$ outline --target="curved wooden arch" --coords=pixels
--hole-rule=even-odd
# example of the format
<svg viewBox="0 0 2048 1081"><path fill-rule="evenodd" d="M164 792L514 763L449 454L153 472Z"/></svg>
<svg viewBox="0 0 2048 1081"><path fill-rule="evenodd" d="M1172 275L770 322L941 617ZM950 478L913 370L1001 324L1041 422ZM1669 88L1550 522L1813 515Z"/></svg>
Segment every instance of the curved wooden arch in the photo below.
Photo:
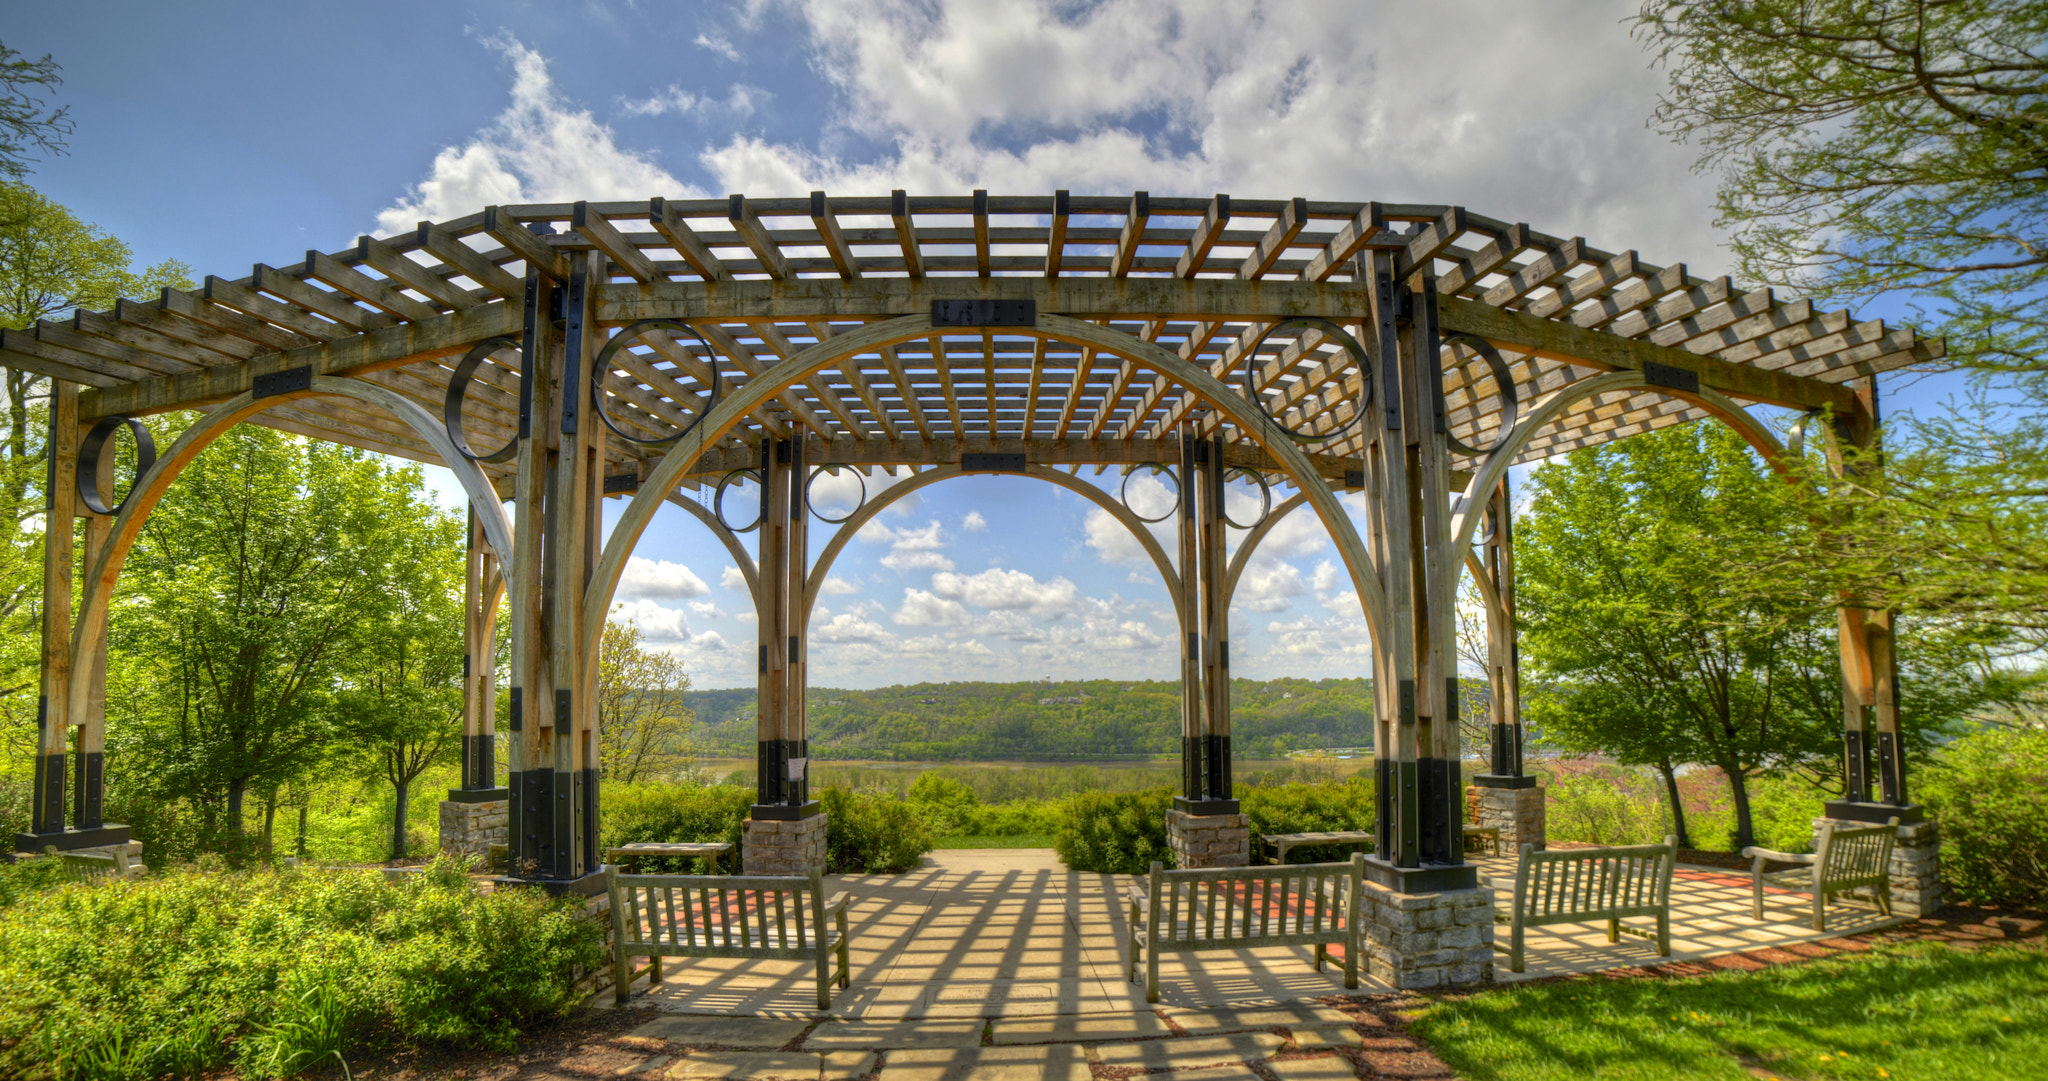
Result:
<svg viewBox="0 0 2048 1081"><path fill-rule="evenodd" d="M805 629L829 569L845 546L866 523L903 496L944 480L970 474L956 466L947 465L919 472L902 482L885 489L844 522L820 554L806 581L802 625ZM1184 615L1180 609L1179 577L1163 549L1133 512L1099 488L1069 474L1041 465L1033 465L1022 474L1072 490L1096 503L1128 528L1147 551L1166 584L1175 604L1177 619Z"/></svg>
<svg viewBox="0 0 2048 1081"><path fill-rule="evenodd" d="M91 667L78 661L96 651L104 633L107 609L121 570L147 516L197 455L234 425L269 408L305 397L344 397L376 405L404 423L437 452L462 484L490 546L498 553L501 567L511 565L512 531L496 493L478 464L457 452L441 421L413 402L384 387L351 379L315 376L308 391L256 399L247 391L212 409L185 430L147 473L137 479L110 528L107 541L85 579L72 633L70 691L67 724L84 724Z"/></svg>
<svg viewBox="0 0 2048 1081"><path fill-rule="evenodd" d="M699 519L720 539L734 559L747 585L750 596L758 611L760 599L757 565L736 534L726 527L711 510L675 491L670 491L664 498L669 502L680 507Z"/></svg>
<svg viewBox="0 0 2048 1081"><path fill-rule="evenodd" d="M1305 454L1263 414L1203 367L1190 363L1164 347L1097 324L1056 315L1040 315L1034 327L1017 327L1015 333L1097 347L1151 370L1184 387L1216 409L1279 461L1282 469L1316 509L1340 551L1375 642L1384 641L1386 599L1360 536ZM662 498L655 493L674 488L708 445L785 389L847 358L947 330L933 325L928 315L910 315L861 327L806 348L763 371L712 409L656 466L615 524L611 538L598 560L584 597L584 611L606 611L628 555ZM583 629L584 658L593 660L602 620L589 620Z"/></svg>

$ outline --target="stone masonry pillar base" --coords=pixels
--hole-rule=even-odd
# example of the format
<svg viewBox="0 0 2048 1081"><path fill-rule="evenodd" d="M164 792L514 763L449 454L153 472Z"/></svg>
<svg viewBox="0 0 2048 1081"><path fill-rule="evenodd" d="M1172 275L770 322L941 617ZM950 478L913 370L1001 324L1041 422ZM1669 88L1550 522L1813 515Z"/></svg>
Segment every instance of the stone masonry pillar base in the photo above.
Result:
<svg viewBox="0 0 2048 1081"><path fill-rule="evenodd" d="M1249 866L1250 846L1249 818L1243 814L1232 814L1199 816L1176 810L1168 810L1166 820L1169 846L1175 855L1178 867L1184 869L1242 867Z"/></svg>
<svg viewBox="0 0 2048 1081"><path fill-rule="evenodd" d="M1546 791L1541 785L1513 788L1478 786L1468 787L1467 793L1477 826L1499 828L1502 856L1517 855L1522 844L1531 844L1539 851L1546 849Z"/></svg>
<svg viewBox="0 0 2048 1081"><path fill-rule="evenodd" d="M1890 864L1890 893L1895 914L1915 918L1933 914L1943 906L1943 887L1940 875L1938 830L1936 822L1930 819L1899 826ZM1872 824L1865 821L1835 820L1837 829L1866 827ZM1822 825L1831 820L1817 817L1812 823L1816 842Z"/></svg>
<svg viewBox="0 0 2048 1081"><path fill-rule="evenodd" d="M1435 893L1401 893L1367 880L1364 885L1359 912L1365 973L1400 990L1471 988L1494 982L1494 889L1483 887L1451 890Z"/></svg>
<svg viewBox="0 0 2048 1081"><path fill-rule="evenodd" d="M440 850L443 854L473 859L480 867L486 863L490 844L508 844L509 798L477 802L445 800L440 803L439 833Z"/></svg>
<svg viewBox="0 0 2048 1081"><path fill-rule="evenodd" d="M750 819L746 821L742 843L742 869L748 875L808 876L814 868L822 872L827 865L826 814L821 813L795 820L772 820Z"/></svg>

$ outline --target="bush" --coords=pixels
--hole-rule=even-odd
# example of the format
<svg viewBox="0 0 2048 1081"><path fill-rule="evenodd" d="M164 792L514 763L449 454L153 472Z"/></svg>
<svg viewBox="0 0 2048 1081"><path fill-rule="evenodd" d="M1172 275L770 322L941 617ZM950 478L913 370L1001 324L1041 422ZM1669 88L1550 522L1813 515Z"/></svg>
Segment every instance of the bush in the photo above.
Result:
<svg viewBox="0 0 2048 1081"><path fill-rule="evenodd" d="M0 918L0 1075L123 1078L186 1076L234 1065L246 1076L281 1076L347 1053L421 1042L508 1050L525 1025L563 1013L581 997L572 980L577 969L604 963L603 928L582 916L581 905L523 888L479 893L454 861L443 860L395 885L375 871L177 872L92 884L69 884L21 897Z"/></svg>
<svg viewBox="0 0 2048 1081"><path fill-rule="evenodd" d="M1948 887L1963 901L2034 905L2048 900L2048 731L1990 729L1955 740L1947 746L1919 781L1920 794L1939 825L1942 871Z"/></svg>
<svg viewBox="0 0 2048 1081"><path fill-rule="evenodd" d="M946 837L974 831L968 828L980 807L980 801L973 790L963 783L932 771L919 776L908 792L908 801L912 809L927 826L934 837Z"/></svg>
<svg viewBox="0 0 2048 1081"><path fill-rule="evenodd" d="M1049 836L1056 834L1064 820L1063 806L1059 801L1043 800L1021 800L1015 802L979 807L961 829L960 834L988 837Z"/></svg>
<svg viewBox="0 0 2048 1081"><path fill-rule="evenodd" d="M740 852L744 824L756 796L752 788L726 785L700 786L659 783L614 784L604 786L601 802L600 843L604 849L637 842L727 842L735 845L734 852ZM698 860L642 860L638 868L649 873L691 873ZM737 872L738 860L725 860L726 870Z"/></svg>
<svg viewBox="0 0 2048 1081"><path fill-rule="evenodd" d="M1252 831L1258 835L1311 832L1376 830L1377 814L1375 803L1376 783L1371 775L1362 773L1342 782L1292 783L1270 786L1251 786L1238 788L1242 812L1249 817ZM1340 846L1306 846L1290 850L1290 861L1298 851L1306 861L1346 859L1355 848Z"/></svg>
<svg viewBox="0 0 2048 1081"><path fill-rule="evenodd" d="M920 865L922 856L933 849L932 832L909 804L892 796L831 786L824 789L820 799L827 821L828 872L837 874L860 873L898 873Z"/></svg>
<svg viewBox="0 0 2048 1081"><path fill-rule="evenodd" d="M55 858L37 857L10 863L0 863L0 908L11 906L24 897L54 888L64 881L61 861Z"/></svg>
<svg viewBox="0 0 2048 1081"><path fill-rule="evenodd" d="M1167 842L1165 816L1172 804L1172 788L1159 787L1137 792L1087 792L1066 801L1064 819L1055 837L1055 849L1067 867L1079 871L1127 874L1145 874L1155 859L1172 868L1176 864Z"/></svg>
<svg viewBox="0 0 2048 1081"><path fill-rule="evenodd" d="M1585 842L1600 845L1652 844L1660 842L1670 831L1668 810L1658 794L1656 781L1622 767L1597 765L1583 770L1560 770L1553 774L1547 791L1546 834L1548 841Z"/></svg>

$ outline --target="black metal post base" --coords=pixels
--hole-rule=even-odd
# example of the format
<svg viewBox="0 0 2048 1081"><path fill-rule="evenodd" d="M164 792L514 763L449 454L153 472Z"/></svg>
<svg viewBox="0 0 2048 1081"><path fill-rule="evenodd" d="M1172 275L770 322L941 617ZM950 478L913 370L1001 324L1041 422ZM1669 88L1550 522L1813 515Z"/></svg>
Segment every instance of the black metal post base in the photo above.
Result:
<svg viewBox="0 0 2048 1081"><path fill-rule="evenodd" d="M510 800L511 790L505 786L479 789L455 789L449 790L447 801L463 803L481 803Z"/></svg>
<svg viewBox="0 0 2048 1081"><path fill-rule="evenodd" d="M36 854L44 852L45 848L53 845L61 852L74 850L127 844L130 840L130 827L123 824L106 824L86 829L68 829L58 832L42 833L26 832L16 834L15 851Z"/></svg>
<svg viewBox="0 0 2048 1081"><path fill-rule="evenodd" d="M1367 880L1400 893L1409 894L1437 893L1451 890L1478 888L1477 866L1469 863L1449 864L1426 864L1416 867L1401 867L1369 855L1364 858L1364 872Z"/></svg>
<svg viewBox="0 0 2048 1081"><path fill-rule="evenodd" d="M1866 822L1881 825L1895 816L1902 826L1915 824L1925 820L1925 811L1922 805L1897 805L1860 801L1827 801L1824 806L1824 817L1839 820Z"/></svg>
<svg viewBox="0 0 2048 1081"><path fill-rule="evenodd" d="M757 820L796 821L808 818L821 813L821 804L814 799L798 805L776 804L755 804L750 809L751 817Z"/></svg>
<svg viewBox="0 0 2048 1081"><path fill-rule="evenodd" d="M1484 788L1517 789L1533 788L1538 786L1538 778L1532 775L1509 776L1492 774L1478 774L1469 778L1474 786Z"/></svg>
<svg viewBox="0 0 2048 1081"><path fill-rule="evenodd" d="M1174 809L1184 813L1197 816L1231 815L1240 814L1240 801L1236 799L1192 799L1186 796L1176 795L1173 800Z"/></svg>
<svg viewBox="0 0 2048 1081"><path fill-rule="evenodd" d="M593 897L606 892L606 879L603 870L597 870L575 879L500 877L493 880L495 886L501 888L521 886L542 888L552 897Z"/></svg>

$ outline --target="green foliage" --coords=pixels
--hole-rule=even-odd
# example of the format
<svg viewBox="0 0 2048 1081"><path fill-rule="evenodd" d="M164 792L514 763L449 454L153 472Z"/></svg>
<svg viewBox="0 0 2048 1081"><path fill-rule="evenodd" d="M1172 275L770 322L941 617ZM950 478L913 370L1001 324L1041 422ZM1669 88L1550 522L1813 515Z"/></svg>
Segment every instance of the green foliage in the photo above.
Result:
<svg viewBox="0 0 2048 1081"><path fill-rule="evenodd" d="M69 884L26 896L0 912L0 1033L0 1074L148 1078L236 1066L247 1076L276 1076L323 1061L334 1051L356 1052L417 1043L509 1049L524 1026L562 1013L579 1000L572 973L603 962L602 927L582 917L580 905L521 888L480 893L449 860L390 885L377 871L177 872L99 884Z"/></svg>
<svg viewBox="0 0 2048 1081"><path fill-rule="evenodd" d="M897 873L918 866L923 855L934 847L931 831L909 805L890 795L830 786L818 795L827 820L828 874Z"/></svg>
<svg viewBox="0 0 2048 1081"><path fill-rule="evenodd" d="M2048 729L1989 729L1958 739L1945 748L1934 765L1919 779L1919 792L1940 828L1941 868L1947 887L1963 900L2036 906L2048 900Z"/></svg>
<svg viewBox="0 0 2048 1081"><path fill-rule="evenodd" d="M1577 772L1553 777L1547 787L1545 833L1548 840L1608 845L1657 844L1667 832L1667 809L1656 796L1656 785L1637 771L1609 767L1601 770Z"/></svg>
<svg viewBox="0 0 2048 1081"><path fill-rule="evenodd" d="M609 848L637 842L691 843L734 843L734 854L740 853L744 824L755 796L751 787L689 785L645 782L606 784L601 793L600 845ZM641 865L647 872L699 873L702 860L646 860ZM737 871L736 859L726 859L722 865L728 872Z"/></svg>
<svg viewBox="0 0 2048 1081"><path fill-rule="evenodd" d="M1747 1081L1759 1076L1876 1081L1881 1078L1998 1081L2037 1076L2048 1053L2048 997L2038 993L2048 978L2048 953L2021 945L1962 950L1940 944L1879 945L1865 953L1700 978L1533 981L1480 994L1435 998L1409 1028L1460 1077L1478 1081L1659 1081L1672 1078Z"/></svg>
<svg viewBox="0 0 2048 1081"><path fill-rule="evenodd" d="M1254 835L1314 832L1376 830L1376 781L1370 773L1359 773L1345 782L1312 784L1294 783L1276 786L1241 786L1236 789L1243 813L1249 817ZM1289 851L1290 862L1314 862L1347 858L1354 846L1302 846Z"/></svg>
<svg viewBox="0 0 2048 1081"><path fill-rule="evenodd" d="M963 783L935 772L929 772L919 776L908 791L908 803L935 837L947 837L964 832L970 823L978 824L980 802L973 790Z"/></svg>
<svg viewBox="0 0 2048 1081"><path fill-rule="evenodd" d="M9 863L0 863L0 908L11 906L23 898L53 888L64 881L61 861L54 859L38 856Z"/></svg>
<svg viewBox="0 0 2048 1081"><path fill-rule="evenodd" d="M57 154L66 153L64 139L73 129L67 106L49 109L43 96L62 84L61 69L48 53L34 61L0 44L0 176L15 180L27 173L30 147Z"/></svg>
<svg viewBox="0 0 2048 1081"><path fill-rule="evenodd" d="M814 687L807 694L812 753L833 758L920 761L985 761L1178 755L1180 700L1178 682L1093 680L1069 682L969 682L904 685L864 690ZM1364 746L1371 742L1373 707L1369 679L1241 681L1232 682L1233 747L1246 757L1280 756L1292 750ZM690 692L686 701L698 717L697 738L701 753L751 757L755 735L755 691L749 688Z"/></svg>
<svg viewBox="0 0 2048 1081"><path fill-rule="evenodd" d="M1054 849L1070 870L1124 874L1145 874L1154 860L1172 868L1176 862L1167 842L1165 816L1172 804L1172 788L1160 787L1132 793L1085 792L1067 801L1065 819L1055 837Z"/></svg>

